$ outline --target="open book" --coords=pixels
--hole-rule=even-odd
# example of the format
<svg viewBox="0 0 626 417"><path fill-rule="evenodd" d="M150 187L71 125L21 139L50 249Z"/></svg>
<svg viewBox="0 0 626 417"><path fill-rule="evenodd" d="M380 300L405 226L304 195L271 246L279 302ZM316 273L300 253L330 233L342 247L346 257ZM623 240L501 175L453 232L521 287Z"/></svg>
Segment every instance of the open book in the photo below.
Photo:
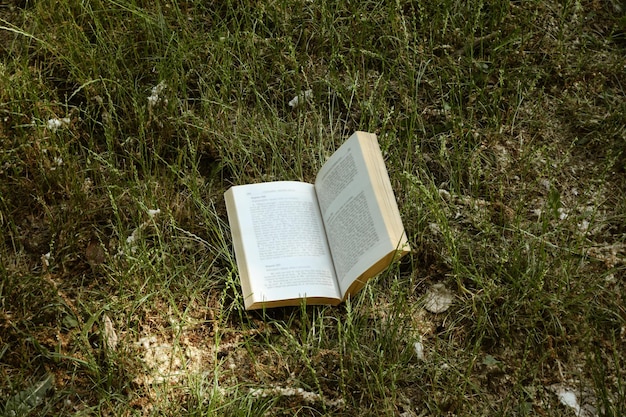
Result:
<svg viewBox="0 0 626 417"><path fill-rule="evenodd" d="M224 194L246 309L252 309L299 305L304 298L307 304L338 304L347 297L359 291L367 281L389 266L391 262L409 252L409 246L384 161L375 134L356 132L332 155L319 171L314 185L302 182L284 181L234 186Z"/></svg>

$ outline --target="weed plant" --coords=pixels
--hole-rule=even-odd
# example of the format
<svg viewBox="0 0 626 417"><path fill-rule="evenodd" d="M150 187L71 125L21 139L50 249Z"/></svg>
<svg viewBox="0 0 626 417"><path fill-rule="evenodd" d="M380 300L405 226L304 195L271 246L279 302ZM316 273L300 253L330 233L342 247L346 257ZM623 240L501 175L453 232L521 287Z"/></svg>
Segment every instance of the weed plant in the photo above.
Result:
<svg viewBox="0 0 626 417"><path fill-rule="evenodd" d="M0 9L0 415L109 416L317 415L427 416L626 415L626 11L619 1L328 2L301 0L267 1L7 0ZM231 185L278 180L312 181L324 161L355 129L377 133L413 251L340 307L308 306L252 312L244 311L222 195ZM455 295L451 308L436 315L425 310L425 296L432 284L443 284ZM565 387L577 395L580 411L560 403L556 387Z"/></svg>

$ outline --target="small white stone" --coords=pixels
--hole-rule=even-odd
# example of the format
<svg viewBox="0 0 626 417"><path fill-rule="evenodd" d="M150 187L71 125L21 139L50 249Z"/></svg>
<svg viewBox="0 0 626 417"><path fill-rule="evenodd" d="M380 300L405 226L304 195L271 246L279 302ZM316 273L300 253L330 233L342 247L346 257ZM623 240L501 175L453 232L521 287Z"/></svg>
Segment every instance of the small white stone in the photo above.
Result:
<svg viewBox="0 0 626 417"><path fill-rule="evenodd" d="M582 222L578 224L578 227L580 231L584 233L588 231L590 223L586 220L582 220Z"/></svg>
<svg viewBox="0 0 626 417"><path fill-rule="evenodd" d="M451 198L451 196L450 192L444 189L438 189L438 193L444 200L449 201Z"/></svg>
<svg viewBox="0 0 626 417"><path fill-rule="evenodd" d="M136 239L137 231L139 229L135 229L131 234L131 235L127 237L126 242L129 245L134 243Z"/></svg>
<svg viewBox="0 0 626 417"><path fill-rule="evenodd" d="M290 107L294 108L300 105L302 100L303 101L309 99L312 97L313 93L311 89L309 89L296 96L291 100L287 103Z"/></svg>
<svg viewBox="0 0 626 417"><path fill-rule="evenodd" d="M165 81L161 81L158 85L154 86L151 90L151 94L148 98L148 105L150 109L152 108L163 99L161 97L161 93L167 88L167 84ZM164 101L166 105L167 104L167 100L163 100Z"/></svg>
<svg viewBox="0 0 626 417"><path fill-rule="evenodd" d="M42 261L45 267L49 267L49 263L51 256L51 252L45 253L47 254L42 255Z"/></svg>
<svg viewBox="0 0 626 417"><path fill-rule="evenodd" d="M441 230L438 224L436 223L429 223L428 227L431 232L432 233L436 235L441 234Z"/></svg>
<svg viewBox="0 0 626 417"><path fill-rule="evenodd" d="M104 326L104 343L107 348L112 351L116 350L118 343L118 337L113 324L110 318L105 314L103 318Z"/></svg>
<svg viewBox="0 0 626 417"><path fill-rule="evenodd" d="M60 128L70 123L70 119L68 118L52 118L48 120L46 124L47 128L53 132L55 132Z"/></svg>
<svg viewBox="0 0 626 417"><path fill-rule="evenodd" d="M425 303L424 308L428 311L435 314L442 313L448 310L452 304L454 297L451 291L446 288L444 284L439 283L431 286L426 295Z"/></svg>
<svg viewBox="0 0 626 417"><path fill-rule="evenodd" d="M423 343L422 345L421 341L418 341L414 343L414 350L416 354L418 360L422 361L425 359L424 352Z"/></svg>
<svg viewBox="0 0 626 417"><path fill-rule="evenodd" d="M576 394L572 391L558 386L553 388L553 390L559 399L562 404L571 408L572 408L577 416L580 415L581 409L577 399Z"/></svg>

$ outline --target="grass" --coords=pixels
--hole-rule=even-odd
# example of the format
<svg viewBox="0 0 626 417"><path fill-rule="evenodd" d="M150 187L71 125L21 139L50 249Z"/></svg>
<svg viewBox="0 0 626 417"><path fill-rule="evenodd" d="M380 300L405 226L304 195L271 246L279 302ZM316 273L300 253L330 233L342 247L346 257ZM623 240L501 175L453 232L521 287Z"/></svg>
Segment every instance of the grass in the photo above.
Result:
<svg viewBox="0 0 626 417"><path fill-rule="evenodd" d="M51 1L11 1L0 7L0 411L8 415L401 415L576 415L555 396L554 386L567 386L602 416L625 415L626 128L625 13L620 2L347 2L277 1L273 2ZM222 195L230 185L273 180L312 180L325 159L356 129L376 132L383 151L414 253L370 283L358 296L339 307L307 307L248 312L244 311ZM455 296L451 309L434 315L424 309L426 292L435 283L445 284ZM313 95L293 108L287 103L308 89ZM414 343L423 343L425 358L417 357Z"/></svg>

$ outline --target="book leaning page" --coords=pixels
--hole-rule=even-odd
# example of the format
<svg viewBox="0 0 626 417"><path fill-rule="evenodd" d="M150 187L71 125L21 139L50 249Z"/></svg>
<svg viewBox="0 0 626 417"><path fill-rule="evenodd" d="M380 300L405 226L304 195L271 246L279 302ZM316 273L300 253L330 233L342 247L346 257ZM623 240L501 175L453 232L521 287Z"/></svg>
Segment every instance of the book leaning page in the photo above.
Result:
<svg viewBox="0 0 626 417"><path fill-rule="evenodd" d="M356 132L333 154L319 172L315 184L318 201L328 240L342 298L349 294L353 294L363 287L365 281L385 269L393 259L408 253L409 249L395 198L381 152L375 135L364 132Z"/></svg>
<svg viewBox="0 0 626 417"><path fill-rule="evenodd" d="M237 263L241 280L246 309L300 304L302 298L306 298L309 304L338 304L341 298L313 185L299 182L283 181L235 186L228 190L225 195Z"/></svg>

